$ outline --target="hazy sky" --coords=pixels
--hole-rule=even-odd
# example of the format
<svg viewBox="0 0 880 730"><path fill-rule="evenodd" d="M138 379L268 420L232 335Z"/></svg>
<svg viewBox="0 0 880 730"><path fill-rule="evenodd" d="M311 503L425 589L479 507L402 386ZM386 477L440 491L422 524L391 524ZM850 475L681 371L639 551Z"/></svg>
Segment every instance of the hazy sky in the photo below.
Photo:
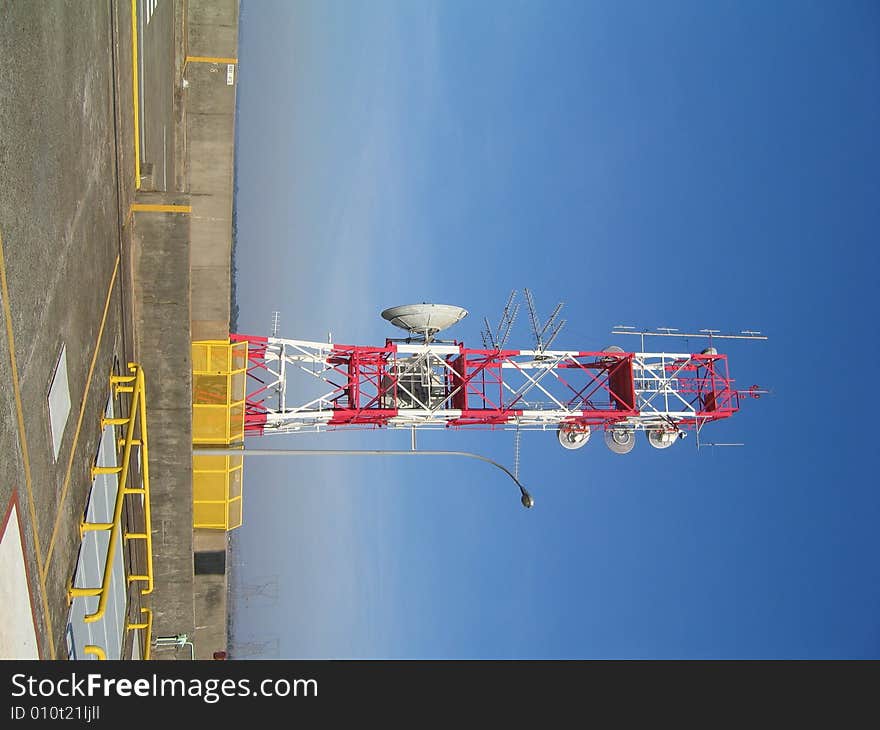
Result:
<svg viewBox="0 0 880 730"><path fill-rule="evenodd" d="M472 314L448 334L477 347L482 316L497 317L511 289L530 287L544 316L561 300L568 323L557 345L586 350L637 344L608 334L614 324L765 331L771 340L725 347L737 384L769 386L772 396L745 402L740 414L705 429L703 438L747 446L696 451L693 437L661 453L640 439L631 455L615 456L597 438L577 453L564 452L551 432L524 434L521 475L537 503L523 511L514 484L488 465L466 460L350 460L307 458L247 461L243 527L235 534L240 575L236 644L277 646L280 658L837 658L880 658L880 492L876 475L878 433L870 422L872 367L877 361L877 232L880 227L880 6L872 2L426 2L241 1L237 138L239 332L265 336L278 309L284 337L379 345L397 333L378 316L386 307L425 300L461 305ZM251 438L247 445L265 448L409 448L406 432ZM421 436L420 448L472 450L512 466L512 434L462 431ZM510 345L530 347L524 316Z"/></svg>

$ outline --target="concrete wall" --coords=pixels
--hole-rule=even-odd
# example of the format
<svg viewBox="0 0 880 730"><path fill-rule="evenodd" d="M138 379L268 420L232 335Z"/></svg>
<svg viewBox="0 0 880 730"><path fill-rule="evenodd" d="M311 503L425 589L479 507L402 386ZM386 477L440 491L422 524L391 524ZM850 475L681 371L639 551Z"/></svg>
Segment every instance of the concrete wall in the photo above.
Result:
<svg viewBox="0 0 880 730"><path fill-rule="evenodd" d="M191 353L189 322L190 312L190 216L185 213L135 212L132 226L132 259L137 295L134 312L137 351L146 379L153 550L154 590L150 598L153 614L153 636L163 636L193 632L192 496L192 470L191 437L192 430ZM189 205L189 196L181 193L140 193L137 198L140 204Z"/></svg>
<svg viewBox="0 0 880 730"><path fill-rule="evenodd" d="M191 194L193 207L191 232L192 334L194 339L222 339L229 335L231 273L231 245L234 165L235 72L232 85L228 83L228 64L205 62L194 59L215 58L237 58L238 0L190 0L186 6L186 45L187 61L184 72L185 82L186 185Z"/></svg>
<svg viewBox="0 0 880 730"><path fill-rule="evenodd" d="M187 54L191 56L214 57L236 57L238 44L239 0L189 0L187 4Z"/></svg>
<svg viewBox="0 0 880 730"><path fill-rule="evenodd" d="M212 551L227 551L227 572L223 575L195 575L194 582L193 607L196 618L196 625L193 637L196 659L211 659L214 651L227 651L227 601L229 561L228 550L228 535L225 531L205 530L195 530L193 537L193 552Z"/></svg>
<svg viewBox="0 0 880 730"><path fill-rule="evenodd" d="M185 45L187 61L183 70L185 82L183 94L185 147L184 183L191 196L192 210L190 231L191 305L191 336L193 340L227 338L229 333L231 276L232 217L234 186L234 143L236 66L232 84L227 83L228 64L194 60L201 58L236 58L239 9L238 0L189 0L185 6ZM227 579L225 575L194 575L192 605L196 628L192 637L197 659L211 659L213 652L227 649ZM222 531L194 530L193 551L228 550L228 535Z"/></svg>

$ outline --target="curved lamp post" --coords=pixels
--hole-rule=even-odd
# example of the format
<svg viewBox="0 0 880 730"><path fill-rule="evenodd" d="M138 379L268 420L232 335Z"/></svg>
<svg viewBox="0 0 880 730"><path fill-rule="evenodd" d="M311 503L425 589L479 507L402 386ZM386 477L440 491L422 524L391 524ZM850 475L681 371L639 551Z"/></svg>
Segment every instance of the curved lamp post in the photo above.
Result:
<svg viewBox="0 0 880 730"><path fill-rule="evenodd" d="M521 503L527 509L533 507L534 501L530 494L512 472L502 465L486 457L474 453L458 451L383 450L298 450L276 449L236 449L203 447L193 449L193 456L390 456L459 456L476 459L487 463L499 469L509 476L519 488L521 493Z"/></svg>

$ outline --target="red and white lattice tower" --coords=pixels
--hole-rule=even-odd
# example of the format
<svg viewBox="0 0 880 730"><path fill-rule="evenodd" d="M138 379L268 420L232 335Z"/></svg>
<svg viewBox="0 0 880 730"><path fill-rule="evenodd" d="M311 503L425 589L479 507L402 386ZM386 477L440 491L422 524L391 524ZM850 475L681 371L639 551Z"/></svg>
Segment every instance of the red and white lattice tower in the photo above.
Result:
<svg viewBox="0 0 880 730"><path fill-rule="evenodd" d="M755 387L738 391L729 373L727 356L710 346L700 352L627 352L616 346L598 350L546 350L539 336L537 349L522 350L497 347L469 348L459 341L435 340L434 335L467 315L465 310L447 305L429 304L397 307L382 313L385 318L411 332L405 340L388 339L382 346L363 346L233 334L232 341L248 341L249 381L257 385L247 395L245 428L248 435L368 428L426 429L467 428L556 431L561 445L573 449L584 445L592 432L602 429L607 446L617 454L631 451L637 431L644 431L651 446L665 449L687 432L736 414L743 396L757 394ZM310 388L297 385L311 381L311 396L301 396Z"/></svg>

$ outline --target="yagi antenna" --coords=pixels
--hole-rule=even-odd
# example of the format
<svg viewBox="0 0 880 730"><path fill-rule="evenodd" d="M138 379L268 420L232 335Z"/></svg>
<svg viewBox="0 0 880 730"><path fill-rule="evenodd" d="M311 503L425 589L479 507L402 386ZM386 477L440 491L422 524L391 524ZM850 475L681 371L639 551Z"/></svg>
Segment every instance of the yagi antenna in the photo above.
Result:
<svg viewBox="0 0 880 730"><path fill-rule="evenodd" d="M524 291L535 343L535 349L543 353L552 343L556 338L566 323L565 319L557 321L559 315L564 305L562 302L558 303L545 324L542 327L540 322L531 292L527 287Z"/></svg>
<svg viewBox="0 0 880 730"><path fill-rule="evenodd" d="M566 320L563 319L558 322L549 337L546 342L543 343L541 348L542 350L548 348L553 342L566 323Z"/></svg>
<svg viewBox="0 0 880 730"><path fill-rule="evenodd" d="M515 301L517 291L513 290L510 295L504 308L496 330L493 332L489 319L484 316L484 328L481 333L485 349L503 350L510 336L514 322L518 314L520 307L520 303Z"/></svg>
<svg viewBox="0 0 880 730"><path fill-rule="evenodd" d="M497 349L502 349L506 344L509 338L513 324L518 314L520 307L518 302L514 303L516 292L514 289L511 293L503 311L496 338Z"/></svg>
<svg viewBox="0 0 880 730"><path fill-rule="evenodd" d="M540 332L540 339L542 343L545 335L549 330L551 339L546 343L548 347L557 330L550 330L562 309L563 305L562 303L558 303L551 315Z"/></svg>
<svg viewBox="0 0 880 730"><path fill-rule="evenodd" d="M483 317L484 327L481 331L481 335L484 349L500 349L495 346L495 342L492 336L491 326L487 317Z"/></svg>
<svg viewBox="0 0 880 730"><path fill-rule="evenodd" d="M624 335L655 336L687 338L723 339L766 340L770 339L757 330L743 330L737 334L733 333L723 334L718 329L701 329L696 333L680 332L677 328L663 327L658 327L653 330L645 329L638 329L632 326L617 325L612 329L611 334Z"/></svg>

